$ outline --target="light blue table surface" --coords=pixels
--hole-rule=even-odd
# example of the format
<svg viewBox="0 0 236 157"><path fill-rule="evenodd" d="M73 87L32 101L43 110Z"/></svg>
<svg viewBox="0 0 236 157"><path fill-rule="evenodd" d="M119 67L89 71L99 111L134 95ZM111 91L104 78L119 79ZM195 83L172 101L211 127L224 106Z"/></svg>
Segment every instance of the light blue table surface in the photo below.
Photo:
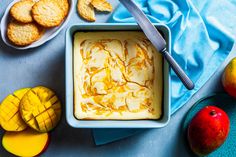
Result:
<svg viewBox="0 0 236 157"><path fill-rule="evenodd" d="M66 124L65 117L64 114L60 124L51 135L51 141L49 146L45 153L41 156L50 157L48 156L67 157L77 156L82 157L86 156L93 157L145 157L178 157L193 156L185 144L185 140L182 128L182 121L186 113L189 109L198 99L217 91L222 91L222 87L220 81L222 71L229 60L236 55L236 47L234 47L233 51L224 63L202 89L196 94L192 98L187 104L171 117L171 121L165 128L159 129L153 129L113 143L101 146L95 146L93 140L91 129L73 129ZM55 38L38 48L22 51L18 51L6 46L0 38L0 100L1 100L10 93L19 88L26 87L31 87L39 85L43 85L51 88L56 91L63 103L65 102L65 68L64 55L65 42L64 40L66 27ZM68 25L84 22L79 17L75 9ZM6 0L1 0L0 5L0 16L1 18L6 7L12 1ZM97 22L105 22L109 15L105 14L99 14L97 17ZM8 153L0 146L0 157L9 157L12 156ZM110 0L115 8L119 1ZM1 136L4 131L0 131Z"/></svg>

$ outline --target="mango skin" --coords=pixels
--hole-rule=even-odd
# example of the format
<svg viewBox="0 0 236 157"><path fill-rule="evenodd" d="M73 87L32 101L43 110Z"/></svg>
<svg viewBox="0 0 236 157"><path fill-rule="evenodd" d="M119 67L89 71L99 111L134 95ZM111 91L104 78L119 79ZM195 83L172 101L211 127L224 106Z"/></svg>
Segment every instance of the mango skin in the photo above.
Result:
<svg viewBox="0 0 236 157"><path fill-rule="evenodd" d="M226 92L230 95L236 98L236 58L233 58L228 64L225 69L222 76L222 84Z"/></svg>
<svg viewBox="0 0 236 157"><path fill-rule="evenodd" d="M206 106L197 113L193 118L190 123L188 127L187 134L188 141L191 149L194 153L200 156L204 156L207 155L212 152L218 148L223 144L227 137L230 129L230 122L229 118L225 112L219 108L214 106Z"/></svg>

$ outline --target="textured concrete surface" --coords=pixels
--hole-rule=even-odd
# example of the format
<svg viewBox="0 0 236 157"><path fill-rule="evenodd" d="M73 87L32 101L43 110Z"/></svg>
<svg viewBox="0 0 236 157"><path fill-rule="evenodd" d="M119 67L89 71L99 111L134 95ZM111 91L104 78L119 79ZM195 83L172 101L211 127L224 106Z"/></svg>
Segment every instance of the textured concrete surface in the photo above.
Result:
<svg viewBox="0 0 236 157"><path fill-rule="evenodd" d="M93 139L90 129L73 129L66 124L64 115L60 124L51 135L51 141L47 151L41 155L47 157L52 156L62 157L64 156L71 157L73 156L106 157L176 157L192 156L192 155L185 143L185 140L182 129L182 121L186 113L189 109L198 99L215 92L222 90L220 79L222 71L227 62L234 56L236 55L236 48L235 48L226 61L218 70L212 78L208 82L187 104L171 117L171 121L167 127L160 129L153 129L113 143L102 146L94 146ZM51 88L56 91L63 103L65 102L65 75L64 58L65 54L64 50L65 44L65 33L66 27L55 38L42 46L34 49L18 51L5 45L0 38L0 100L1 100L10 93L19 88L26 87L31 87L39 85L43 85ZM74 8L74 12L68 26L75 23L85 22L80 19ZM12 1L5 0L0 1L0 16L1 18L6 7ZM105 14L99 14L97 17L97 22L105 22L109 15ZM12 156L0 146L0 157L7 157ZM109 0L112 2L114 7L118 5L118 1ZM1 136L4 131L0 131Z"/></svg>

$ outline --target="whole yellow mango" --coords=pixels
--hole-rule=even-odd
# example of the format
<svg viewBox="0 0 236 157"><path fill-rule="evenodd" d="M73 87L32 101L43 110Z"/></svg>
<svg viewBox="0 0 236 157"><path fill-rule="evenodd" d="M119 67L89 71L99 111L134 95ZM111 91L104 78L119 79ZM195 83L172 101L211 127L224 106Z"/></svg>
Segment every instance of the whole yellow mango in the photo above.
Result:
<svg viewBox="0 0 236 157"><path fill-rule="evenodd" d="M235 58L231 60L226 67L223 74L222 79L222 83L225 90L228 94L236 98L236 58Z"/></svg>

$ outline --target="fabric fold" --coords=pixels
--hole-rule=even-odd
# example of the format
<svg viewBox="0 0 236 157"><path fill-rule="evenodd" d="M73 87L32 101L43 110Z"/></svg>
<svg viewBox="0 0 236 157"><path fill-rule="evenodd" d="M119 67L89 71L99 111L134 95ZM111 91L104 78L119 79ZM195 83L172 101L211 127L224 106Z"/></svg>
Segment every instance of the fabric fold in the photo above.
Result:
<svg viewBox="0 0 236 157"><path fill-rule="evenodd" d="M180 108L209 80L228 55L234 44L234 36L236 32L236 1L230 0L226 1L222 0L212 2L211 0L202 1L198 0L194 1L186 0L136 0L135 2L139 5L152 22L163 23L167 25L171 30L172 42L172 55L195 84L195 89L191 91L187 90L173 71L171 71L172 89L171 102L172 100L171 109L171 114L175 113ZM137 129L123 129L119 131L121 129L94 129L94 135L95 143L99 145L111 142L131 135L140 131ZM121 4L109 18L108 22L113 23L119 23L136 22L130 14Z"/></svg>

